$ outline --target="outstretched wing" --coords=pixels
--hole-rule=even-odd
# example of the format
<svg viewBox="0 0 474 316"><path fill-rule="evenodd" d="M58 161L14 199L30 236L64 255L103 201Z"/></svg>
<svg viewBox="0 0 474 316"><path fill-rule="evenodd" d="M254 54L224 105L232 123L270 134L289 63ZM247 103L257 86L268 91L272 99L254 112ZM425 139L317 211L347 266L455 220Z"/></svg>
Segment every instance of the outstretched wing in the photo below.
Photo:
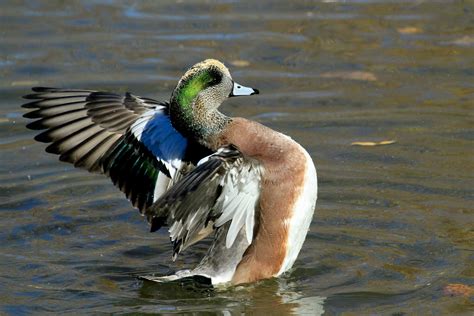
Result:
<svg viewBox="0 0 474 316"><path fill-rule="evenodd" d="M170 180L185 163L199 157L190 157L186 153L188 142L171 124L168 114L168 103L135 96L128 93L124 96L112 93L94 91L47 88L33 88L34 93L24 97L35 101L23 105L24 108L35 109L23 115L25 118L39 119L26 126L34 130L46 130L35 137L39 142L52 143L45 149L48 152L60 155L60 160L68 162L92 172L100 172L110 176L114 184L120 188L137 208L142 211L151 205L169 186Z"/></svg>
<svg viewBox="0 0 474 316"><path fill-rule="evenodd" d="M174 251L173 258L176 258L177 254L189 246L207 236L213 231L231 220L231 222L226 238L226 247L230 248L234 242L240 230L245 226L246 238L250 244L252 240L255 223L256 210L259 198L261 173L262 169L259 163L244 157L236 148L231 146L221 148L215 153L201 160L196 168L185 176L175 184L144 213L150 222L152 231L159 229L166 222L170 227L169 231Z"/></svg>

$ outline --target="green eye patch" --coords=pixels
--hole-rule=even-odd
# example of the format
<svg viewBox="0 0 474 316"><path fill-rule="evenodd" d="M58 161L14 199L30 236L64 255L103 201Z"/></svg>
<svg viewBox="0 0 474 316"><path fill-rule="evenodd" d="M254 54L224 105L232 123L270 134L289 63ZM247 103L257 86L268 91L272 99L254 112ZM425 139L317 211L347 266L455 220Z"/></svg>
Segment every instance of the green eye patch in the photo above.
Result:
<svg viewBox="0 0 474 316"><path fill-rule="evenodd" d="M183 107L188 107L197 95L201 91L213 85L217 84L221 81L222 77L220 73L216 71L212 70L205 70L193 76L186 81L183 85L179 92L178 96L178 100L179 104Z"/></svg>

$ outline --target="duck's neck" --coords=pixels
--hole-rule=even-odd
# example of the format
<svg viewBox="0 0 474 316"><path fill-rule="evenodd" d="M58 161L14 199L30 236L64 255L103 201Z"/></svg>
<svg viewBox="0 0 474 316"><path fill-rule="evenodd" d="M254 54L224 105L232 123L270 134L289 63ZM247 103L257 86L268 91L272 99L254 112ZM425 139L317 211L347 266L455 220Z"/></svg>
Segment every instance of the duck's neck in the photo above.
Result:
<svg viewBox="0 0 474 316"><path fill-rule="evenodd" d="M231 119L217 110L217 106L214 106L203 100L198 96L189 106L180 104L179 100L172 98L170 105L170 116L173 126L184 136L192 139L204 146L213 149L216 138L223 132L225 128L231 121Z"/></svg>

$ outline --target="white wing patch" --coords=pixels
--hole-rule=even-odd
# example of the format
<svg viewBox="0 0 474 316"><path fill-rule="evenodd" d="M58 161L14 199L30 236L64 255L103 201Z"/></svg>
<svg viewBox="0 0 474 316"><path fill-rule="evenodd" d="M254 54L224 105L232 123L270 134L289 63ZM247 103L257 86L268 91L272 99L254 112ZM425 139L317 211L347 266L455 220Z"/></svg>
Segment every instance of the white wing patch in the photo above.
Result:
<svg viewBox="0 0 474 316"><path fill-rule="evenodd" d="M149 208L145 212L153 231L162 227L165 222L170 226L169 231L171 240L173 244L173 259L177 256L181 251L209 235L214 230L222 232L226 249L231 249L236 243L245 241L247 245L252 243L260 195L261 178L264 170L262 165L257 161L243 156L234 145L229 145L221 148L216 152L206 158L201 160L196 167L175 181L171 180L174 184Z"/></svg>
<svg viewBox="0 0 474 316"><path fill-rule="evenodd" d="M226 247L230 248L234 242L240 230L245 227L246 238L249 244L252 242L255 222L255 210L260 194L261 165L255 163L245 163L239 168L232 168L224 176L221 181L222 192L216 202L215 207L216 210L222 210L222 214L216 221L214 227L220 227L230 220L232 221L226 237Z"/></svg>
<svg viewBox="0 0 474 316"><path fill-rule="evenodd" d="M171 176L173 178L175 173L181 166L187 145L187 141L172 125L169 116L164 113L165 106L144 112L138 120L132 125L131 130L135 137L140 141L165 165Z"/></svg>

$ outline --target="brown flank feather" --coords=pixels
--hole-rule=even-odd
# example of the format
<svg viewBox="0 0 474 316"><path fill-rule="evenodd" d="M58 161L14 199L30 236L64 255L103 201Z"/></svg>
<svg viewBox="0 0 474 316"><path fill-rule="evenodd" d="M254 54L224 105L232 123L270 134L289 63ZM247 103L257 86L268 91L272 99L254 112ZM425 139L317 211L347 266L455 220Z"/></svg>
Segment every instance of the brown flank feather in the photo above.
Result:
<svg viewBox="0 0 474 316"><path fill-rule="evenodd" d="M242 260L238 265L232 280L233 284L247 283L275 276L279 271L285 258L289 228L286 224L293 214L292 208L303 188L306 166L300 162L307 161L300 146L288 137L272 130L258 123L241 118L234 118L219 139L216 140L216 146L233 143L244 156L258 160L263 165L262 185L256 231L253 242L245 252Z"/></svg>

